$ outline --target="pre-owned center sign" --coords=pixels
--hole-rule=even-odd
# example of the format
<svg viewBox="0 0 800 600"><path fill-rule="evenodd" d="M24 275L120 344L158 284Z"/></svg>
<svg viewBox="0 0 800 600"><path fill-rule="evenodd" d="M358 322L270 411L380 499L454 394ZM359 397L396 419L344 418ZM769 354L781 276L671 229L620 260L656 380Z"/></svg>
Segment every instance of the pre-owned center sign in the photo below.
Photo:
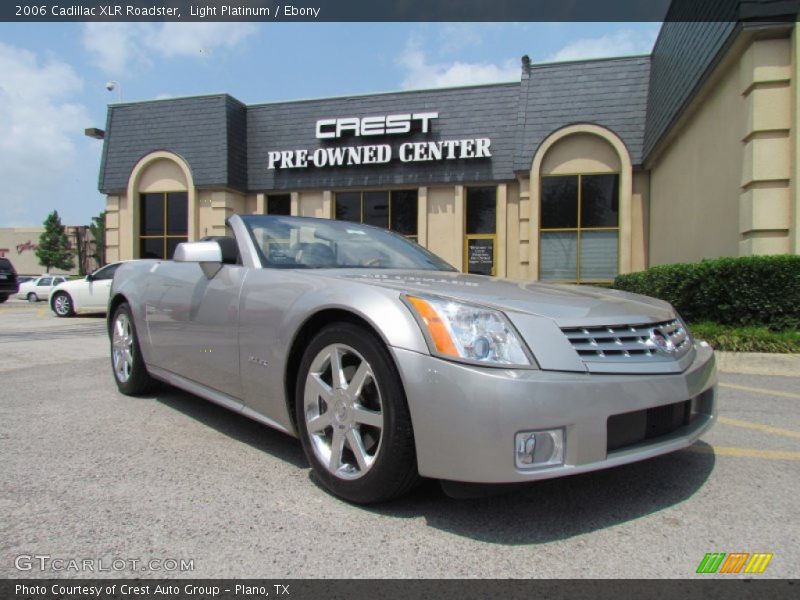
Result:
<svg viewBox="0 0 800 600"><path fill-rule="evenodd" d="M409 142L399 145L396 157L390 144L372 144L275 151L268 152L268 169L276 169L386 164L396 158L405 163L464 159L491 158L490 138L471 138L465 139ZM427 112L358 117L349 117L321 119L316 122L316 138L323 140L341 138L347 136L362 137L396 135L407 135L418 130L423 133L430 133L432 120L438 119L438 112Z"/></svg>

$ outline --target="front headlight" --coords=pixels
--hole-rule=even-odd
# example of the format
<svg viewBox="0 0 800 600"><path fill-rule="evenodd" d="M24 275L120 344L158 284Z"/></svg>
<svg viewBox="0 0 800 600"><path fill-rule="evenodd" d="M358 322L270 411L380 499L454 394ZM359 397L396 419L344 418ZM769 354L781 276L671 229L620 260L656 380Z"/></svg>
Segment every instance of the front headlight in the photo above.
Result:
<svg viewBox="0 0 800 600"><path fill-rule="evenodd" d="M484 307L467 304L441 297L404 295L403 299L413 312L421 326L432 353L447 358L486 365L530 367L534 364L522 341L502 312Z"/></svg>

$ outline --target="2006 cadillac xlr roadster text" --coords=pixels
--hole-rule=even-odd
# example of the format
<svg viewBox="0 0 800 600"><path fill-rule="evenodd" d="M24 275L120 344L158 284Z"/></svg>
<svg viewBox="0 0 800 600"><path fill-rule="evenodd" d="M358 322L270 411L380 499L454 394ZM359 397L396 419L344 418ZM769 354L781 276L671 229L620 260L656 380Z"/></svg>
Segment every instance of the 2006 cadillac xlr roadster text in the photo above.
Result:
<svg viewBox="0 0 800 600"><path fill-rule="evenodd" d="M426 250L394 233L358 224L321 219L269 216L233 216L228 223L235 236L179 244L171 261L143 260L122 264L114 277L109 307L109 329L114 377L123 394L145 393L159 379L299 437L315 474L332 493L359 503L383 501L407 492L422 477L481 484L525 482L606 468L674 451L692 444L716 419L716 371L711 347L693 340L677 312L666 302L616 291L575 286L522 283L460 273Z"/></svg>

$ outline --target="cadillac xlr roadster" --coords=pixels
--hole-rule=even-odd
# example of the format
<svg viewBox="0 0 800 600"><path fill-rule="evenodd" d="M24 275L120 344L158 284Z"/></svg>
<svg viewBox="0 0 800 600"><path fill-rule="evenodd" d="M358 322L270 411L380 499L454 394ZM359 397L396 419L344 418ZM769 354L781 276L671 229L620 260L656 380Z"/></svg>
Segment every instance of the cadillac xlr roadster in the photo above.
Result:
<svg viewBox="0 0 800 600"><path fill-rule="evenodd" d="M113 280L108 309L112 370L122 394L147 394L159 379L299 438L317 478L334 494L357 503L383 502L407 492L423 477L464 484L520 483L597 470L672 452L692 444L716 419L716 371L712 348L693 339L679 315L668 303L642 296L585 286L526 283L460 273L424 248L392 232L348 222L294 217L251 215L230 217L231 236L179 244L172 260L141 260L121 264Z"/></svg>

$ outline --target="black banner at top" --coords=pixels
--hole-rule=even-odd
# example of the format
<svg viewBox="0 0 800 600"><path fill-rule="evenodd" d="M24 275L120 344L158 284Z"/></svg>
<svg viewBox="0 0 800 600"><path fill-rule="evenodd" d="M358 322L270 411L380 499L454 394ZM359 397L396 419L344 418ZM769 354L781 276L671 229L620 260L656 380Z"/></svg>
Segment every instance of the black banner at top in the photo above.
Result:
<svg viewBox="0 0 800 600"><path fill-rule="evenodd" d="M458 22L607 21L727 21L750 20L788 21L796 19L800 0L384 0L143 0L103 1L81 0L17 0L0 4L0 20L12 22L109 21L178 21L347 22L391 21L404 22Z"/></svg>

